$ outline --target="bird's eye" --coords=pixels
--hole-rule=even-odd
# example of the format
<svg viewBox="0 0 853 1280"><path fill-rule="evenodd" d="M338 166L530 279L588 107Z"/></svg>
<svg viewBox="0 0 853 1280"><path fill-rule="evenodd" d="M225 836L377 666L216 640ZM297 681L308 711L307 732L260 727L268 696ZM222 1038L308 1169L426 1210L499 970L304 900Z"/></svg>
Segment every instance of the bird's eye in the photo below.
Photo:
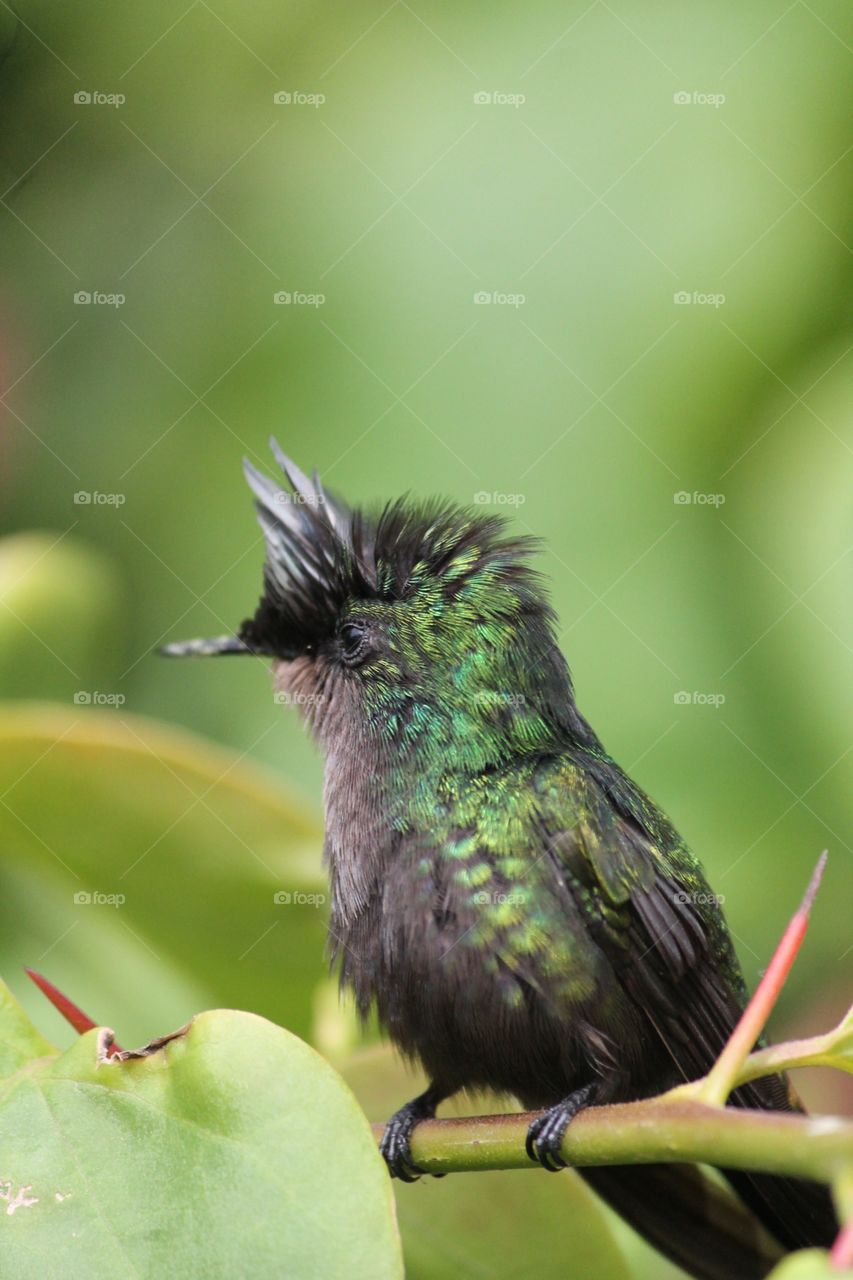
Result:
<svg viewBox="0 0 853 1280"><path fill-rule="evenodd" d="M340 635L342 655L347 662L354 662L361 655L365 646L366 636L366 627L356 623L346 623L341 627Z"/></svg>

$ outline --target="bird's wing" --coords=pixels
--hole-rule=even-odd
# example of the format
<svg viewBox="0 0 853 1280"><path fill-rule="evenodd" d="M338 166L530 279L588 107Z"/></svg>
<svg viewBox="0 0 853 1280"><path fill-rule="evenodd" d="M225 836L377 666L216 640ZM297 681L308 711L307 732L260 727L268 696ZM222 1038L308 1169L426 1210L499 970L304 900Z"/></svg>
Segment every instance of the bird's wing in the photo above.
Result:
<svg viewBox="0 0 853 1280"><path fill-rule="evenodd" d="M571 815L557 799L553 816L544 815L552 854L592 933L636 1007L642 1009L664 1045L680 1077L692 1080L708 1071L738 1019L744 996L742 980L719 906L701 872L662 815L620 774L612 787L580 767L564 783L572 793Z"/></svg>
<svg viewBox="0 0 853 1280"><path fill-rule="evenodd" d="M596 775L584 770L571 778L573 820L565 822L552 841L560 869L577 903L585 903L589 928L610 961L625 991L645 1013L682 1078L695 1079L708 1072L737 1022L747 995L721 910L699 868L664 817L622 773ZM837 1228L828 1189L815 1183L724 1169L729 1182L778 1239L792 1249L831 1241ZM784 1076L769 1076L734 1090L730 1105L786 1111L802 1109Z"/></svg>

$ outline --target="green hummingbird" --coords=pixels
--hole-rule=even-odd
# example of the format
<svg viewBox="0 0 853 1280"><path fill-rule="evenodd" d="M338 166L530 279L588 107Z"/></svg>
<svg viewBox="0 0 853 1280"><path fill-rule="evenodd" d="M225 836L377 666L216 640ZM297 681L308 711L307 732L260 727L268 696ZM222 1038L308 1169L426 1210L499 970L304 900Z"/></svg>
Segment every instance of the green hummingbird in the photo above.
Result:
<svg viewBox="0 0 853 1280"><path fill-rule="evenodd" d="M459 1090L492 1090L541 1113L527 1132L527 1154L549 1170L561 1169L560 1140L580 1108L642 1098L707 1073L739 1018L747 993L723 914L697 860L664 814L612 759L578 708L542 580L529 563L536 540L510 535L503 518L442 502L395 501L374 515L350 508L300 471L272 440L273 451L291 486L287 489L244 464L266 543L263 594L255 613L233 637L168 645L168 655L253 654L271 657L275 687L300 707L325 754L325 856L331 880L330 944L341 978L365 1018L373 1009L395 1045L429 1074L430 1088L398 1111L386 1127L381 1148L392 1176L409 1181L419 1175L409 1150L413 1127ZM768 1268L766 1244L728 1232L714 1209L707 1176L685 1166L580 1169L594 1189L663 1252L696 1276L722 1280L761 1276ZM830 1198L818 1184L728 1170L725 1176L750 1211L786 1249L830 1243L836 1229ZM772 1077L737 1089L730 1104L776 1110L799 1108L784 1078Z"/></svg>

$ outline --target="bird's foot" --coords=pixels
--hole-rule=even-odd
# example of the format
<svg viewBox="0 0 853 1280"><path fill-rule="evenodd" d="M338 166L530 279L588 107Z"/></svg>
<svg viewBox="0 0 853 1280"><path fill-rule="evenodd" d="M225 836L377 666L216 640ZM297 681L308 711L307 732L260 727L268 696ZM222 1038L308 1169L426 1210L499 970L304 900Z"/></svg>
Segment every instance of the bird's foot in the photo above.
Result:
<svg viewBox="0 0 853 1280"><path fill-rule="evenodd" d="M413 1130L422 1120L434 1118L437 1106L442 1098L430 1089L399 1109L387 1123L380 1144L380 1151L385 1160L392 1178L396 1178L406 1182L413 1182L427 1172L414 1163L411 1155L410 1142Z"/></svg>
<svg viewBox="0 0 853 1280"><path fill-rule="evenodd" d="M593 1103L596 1092L596 1084L589 1084L577 1090L535 1119L529 1126L525 1145L526 1153L530 1159L539 1163L548 1171L557 1172L567 1166L560 1152L563 1137L570 1123L578 1113Z"/></svg>

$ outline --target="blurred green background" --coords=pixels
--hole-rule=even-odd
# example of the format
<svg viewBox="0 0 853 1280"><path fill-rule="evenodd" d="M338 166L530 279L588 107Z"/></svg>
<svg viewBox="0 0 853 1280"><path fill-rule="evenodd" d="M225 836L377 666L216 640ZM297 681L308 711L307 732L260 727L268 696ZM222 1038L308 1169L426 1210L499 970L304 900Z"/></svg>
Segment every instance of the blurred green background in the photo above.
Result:
<svg viewBox="0 0 853 1280"><path fill-rule="evenodd" d="M381 501L407 490L491 504L545 539L544 559L581 705L615 757L660 801L707 865L753 985L822 848L831 856L812 931L774 1022L775 1035L824 1029L850 999L853 879L850 579L851 525L849 151L851 35L847 5L832 2L492 4L196 3L119 8L95 0L83 10L37 2L0 8L2 224L0 650L2 768L0 954L6 978L58 1041L68 1036L22 978L21 965L39 966L132 1044L211 1003L256 1009L342 1053L354 1035L323 984L322 906L272 903L272 891L320 893L321 763L293 714L273 705L263 663L163 664L151 652L163 640L230 630L255 608L263 547L239 466L243 455L269 470L268 435L352 501ZM813 1076L802 1087L816 1105L847 1106L837 1082ZM122 906L72 901L78 891L125 895Z"/></svg>

